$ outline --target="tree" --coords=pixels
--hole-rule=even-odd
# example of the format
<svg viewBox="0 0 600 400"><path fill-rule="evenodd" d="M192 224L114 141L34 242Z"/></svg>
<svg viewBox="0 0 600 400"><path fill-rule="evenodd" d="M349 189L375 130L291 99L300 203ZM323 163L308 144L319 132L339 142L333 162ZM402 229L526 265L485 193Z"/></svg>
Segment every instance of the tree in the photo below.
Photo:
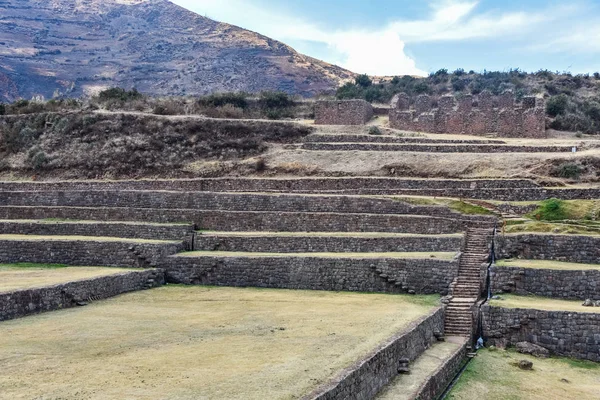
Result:
<svg viewBox="0 0 600 400"><path fill-rule="evenodd" d="M361 74L356 77L355 80L356 85L360 86L364 88L368 87L372 85L372 81L367 74Z"/></svg>

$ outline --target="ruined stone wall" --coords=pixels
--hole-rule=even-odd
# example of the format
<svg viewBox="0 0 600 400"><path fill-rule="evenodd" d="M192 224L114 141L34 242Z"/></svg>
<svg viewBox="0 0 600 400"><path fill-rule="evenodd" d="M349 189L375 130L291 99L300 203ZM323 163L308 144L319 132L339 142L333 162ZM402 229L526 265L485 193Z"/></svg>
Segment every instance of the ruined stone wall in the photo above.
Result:
<svg viewBox="0 0 600 400"><path fill-rule="evenodd" d="M421 95L413 99L404 94L396 96L392 101L390 112L390 124L392 128L411 131L420 131L436 133L483 135L487 133L497 133L502 137L522 137L541 138L545 137L545 105L543 99L532 97L525 97L520 105L515 103L515 98L512 92L506 92L498 96L493 96L490 92L485 91L474 97L467 94L458 98L448 94L435 100L427 95Z"/></svg>
<svg viewBox="0 0 600 400"><path fill-rule="evenodd" d="M181 241L190 238L194 233L193 226L188 224L174 225L120 223L100 222L96 223L78 222L47 222L43 221L31 222L16 222L0 221L0 234L41 235L66 236L66 235L77 236L129 238L156 240L177 240Z"/></svg>
<svg viewBox="0 0 600 400"><path fill-rule="evenodd" d="M511 234L509 235L499 235L495 238L496 242L496 257L500 259L521 258L525 259L548 260L593 264L600 264L600 237L596 237L576 235L534 234Z"/></svg>
<svg viewBox="0 0 600 400"><path fill-rule="evenodd" d="M116 296L123 293L152 288L164 284L164 275L162 271L154 269L135 271L77 281L40 288L27 289L4 293L0 293L0 321L23 317L28 315L72 307L92 299L97 300Z"/></svg>
<svg viewBox="0 0 600 400"><path fill-rule="evenodd" d="M592 313L580 313L568 311L545 311L530 309L512 309L496 307L486 305L482 307L483 323L483 334L488 345L514 345L519 342L527 341L547 348L552 354L562 356L600 362L600 314Z"/></svg>
<svg viewBox="0 0 600 400"><path fill-rule="evenodd" d="M463 236L426 236L358 237L336 236L227 236L217 236L198 234L195 239L194 250L223 251L261 252L288 253L323 252L425 252L458 252L461 248Z"/></svg>
<svg viewBox="0 0 600 400"><path fill-rule="evenodd" d="M440 308L411 326L408 331L400 333L379 346L379 348L344 371L338 376L314 392L304 397L303 400L367 399L371 399L396 377L398 376L398 368L400 359L407 359L412 362L436 341L435 332L443 333L444 325L444 310Z"/></svg>
<svg viewBox="0 0 600 400"><path fill-rule="evenodd" d="M171 283L212 285L217 286L252 287L314 290L392 293L404 293L411 291L420 294L447 294L451 282L458 275L458 262L454 260L422 259L393 259L389 258L375 259L311 257L264 257L175 256L167 258L161 265L165 268L167 281Z"/></svg>
<svg viewBox="0 0 600 400"><path fill-rule="evenodd" d="M503 293L513 293L526 296L531 295L571 300L600 299L600 264L597 270L560 270L525 268L518 267L518 260L513 267L493 267L491 279L492 285L492 292L496 294Z"/></svg>
<svg viewBox="0 0 600 400"><path fill-rule="evenodd" d="M0 240L0 263L27 263L62 264L76 266L99 266L145 268L156 267L162 264L163 260L167 257L185 250L184 243L167 243L163 244L143 243L63 240L36 240L30 241L8 240Z"/></svg>
<svg viewBox="0 0 600 400"><path fill-rule="evenodd" d="M371 120L374 114L373 108L370 103L363 100L335 100L333 101L317 101L315 104L315 124L320 125L364 125Z"/></svg>

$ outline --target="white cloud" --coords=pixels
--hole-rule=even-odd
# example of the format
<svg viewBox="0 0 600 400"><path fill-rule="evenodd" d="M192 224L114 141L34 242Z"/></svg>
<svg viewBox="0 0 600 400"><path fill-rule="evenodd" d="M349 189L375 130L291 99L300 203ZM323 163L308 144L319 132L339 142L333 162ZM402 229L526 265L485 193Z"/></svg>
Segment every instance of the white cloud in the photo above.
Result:
<svg viewBox="0 0 600 400"><path fill-rule="evenodd" d="M300 41L321 43L329 46L333 54L342 54L339 58L326 60L356 72L374 75L425 75L424 71L418 68L414 59L405 54L405 43L477 40L494 38L498 40L510 39L516 42L529 42L530 47L541 42L540 48L562 48L572 45L600 51L600 41L590 41L589 30L576 31L568 30L559 39L549 40L542 34L560 30L559 22L581 14L583 9L580 4L574 3L558 7L553 6L534 12L489 11L476 13L481 0L441 0L430 3L430 17L411 21L401 20L390 23L378 30L361 30L357 29L337 30L321 27L295 16L270 11L252 4L251 0L229 0L225 1L203 0L173 0L179 5L215 19L244 27L281 41ZM572 28L572 24L566 23L566 29ZM596 38L600 37L596 27Z"/></svg>

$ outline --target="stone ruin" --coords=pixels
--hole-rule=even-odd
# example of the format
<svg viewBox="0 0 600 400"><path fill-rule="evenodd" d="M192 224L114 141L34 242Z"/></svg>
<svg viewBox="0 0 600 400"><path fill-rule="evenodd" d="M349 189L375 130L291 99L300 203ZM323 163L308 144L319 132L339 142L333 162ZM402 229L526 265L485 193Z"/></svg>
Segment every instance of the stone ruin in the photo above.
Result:
<svg viewBox="0 0 600 400"><path fill-rule="evenodd" d="M545 120L545 102L542 98L534 97L524 97L520 103L516 102L514 94L509 90L495 97L490 91L483 91L478 96L466 95L458 97L451 95L445 95L436 99L427 95L420 95L413 99L404 93L396 95L391 102L390 115L390 126L394 129L438 133L480 135L491 133L496 133L502 137L519 137L542 138L546 137Z"/></svg>
<svg viewBox="0 0 600 400"><path fill-rule="evenodd" d="M336 100L332 101L317 101L315 105L315 124L320 125L364 125L372 119L374 111L370 103L364 100Z"/></svg>

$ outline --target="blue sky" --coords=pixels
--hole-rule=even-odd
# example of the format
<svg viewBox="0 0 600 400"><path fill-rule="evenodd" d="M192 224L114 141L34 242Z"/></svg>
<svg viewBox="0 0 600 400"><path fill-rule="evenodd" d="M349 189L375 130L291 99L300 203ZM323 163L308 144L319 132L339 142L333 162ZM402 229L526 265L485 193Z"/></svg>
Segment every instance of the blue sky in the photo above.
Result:
<svg viewBox="0 0 600 400"><path fill-rule="evenodd" d="M288 44L300 52L347 68L355 72L376 75L426 74L441 68L475 70L504 70L517 67L527 71L543 69L581 73L600 71L600 0L547 1L535 0L437 0L425 1L387 0L371 1L349 0L313 0L291 1L269 0L171 0L202 15L258 32Z"/></svg>

